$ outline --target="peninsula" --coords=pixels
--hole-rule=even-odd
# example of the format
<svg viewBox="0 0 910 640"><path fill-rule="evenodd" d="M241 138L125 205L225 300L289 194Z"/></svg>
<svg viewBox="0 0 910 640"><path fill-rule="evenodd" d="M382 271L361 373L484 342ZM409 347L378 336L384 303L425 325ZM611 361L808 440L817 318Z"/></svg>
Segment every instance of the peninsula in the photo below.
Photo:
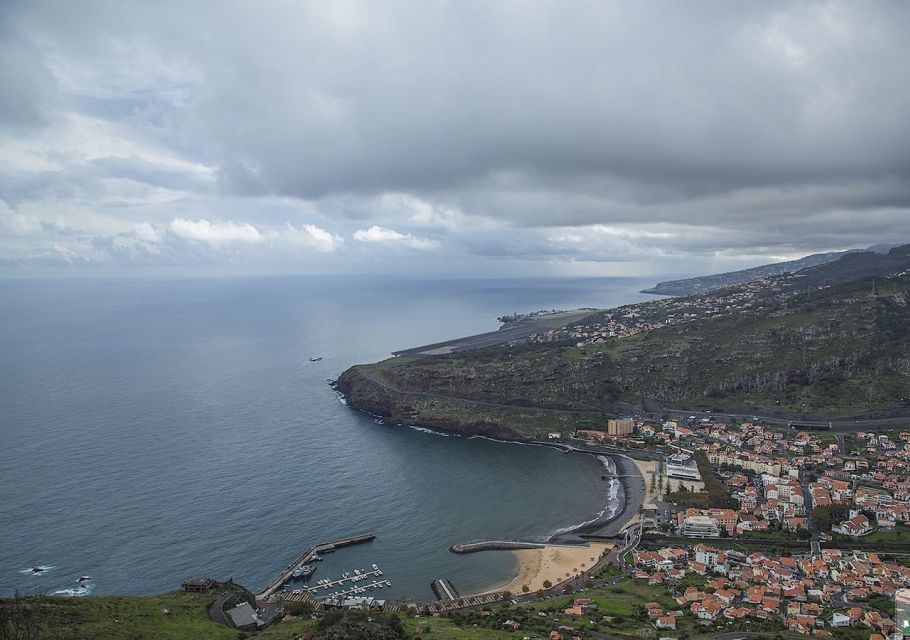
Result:
<svg viewBox="0 0 910 640"><path fill-rule="evenodd" d="M418 425L455 433L521 440L546 438L549 433L602 427L609 418L624 415L665 415L721 413L745 417L758 416L777 423L810 422L841 429L881 425L910 415L910 244L885 252L852 252L821 265L690 296L663 299L606 310L587 310L559 325L515 338L510 323L505 324L501 341L474 349L414 349L381 362L348 368L334 384L350 406L396 423Z"/></svg>

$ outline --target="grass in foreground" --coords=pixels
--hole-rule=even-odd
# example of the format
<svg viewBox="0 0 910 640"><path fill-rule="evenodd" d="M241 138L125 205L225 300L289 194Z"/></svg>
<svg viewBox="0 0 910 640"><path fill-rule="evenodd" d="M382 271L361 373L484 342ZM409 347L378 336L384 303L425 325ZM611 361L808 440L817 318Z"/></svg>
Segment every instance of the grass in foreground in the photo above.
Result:
<svg viewBox="0 0 910 640"><path fill-rule="evenodd" d="M79 598L51 597L29 597L22 599L0 599L0 638L16 638L66 640L236 640L250 635L215 623L208 618L207 609L217 596L175 592L151 596L91 596ZM298 620L278 624L255 636L264 640L291 640L299 637L315 626L314 620Z"/></svg>

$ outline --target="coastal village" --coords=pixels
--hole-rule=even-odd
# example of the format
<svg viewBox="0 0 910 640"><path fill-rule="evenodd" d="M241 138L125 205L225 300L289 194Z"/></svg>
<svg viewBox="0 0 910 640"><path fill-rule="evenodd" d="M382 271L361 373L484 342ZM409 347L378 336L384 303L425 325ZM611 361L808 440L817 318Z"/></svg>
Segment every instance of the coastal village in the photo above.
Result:
<svg viewBox="0 0 910 640"><path fill-rule="evenodd" d="M564 548L572 570L546 581L540 567L529 573L527 565L553 561L554 568L570 566L559 562L560 546L498 542L458 545L458 553L500 548L520 555L522 574L503 589L464 597L446 580L434 581L435 603L382 600L374 597L313 598L311 589L279 589L286 576L250 602L229 595L227 615L236 626L268 636L268 628L307 628L328 616L361 615L379 620L398 615L409 638L509 638L563 640L587 638L662 640L721 637L732 632L863 640L905 640L910 624L910 431L835 433L765 425L758 420L736 421L691 416L672 419L610 419L603 428L549 433L552 445L591 453L608 452L631 459L645 484L644 500L611 539L594 532ZM300 562L311 562L315 553L330 550L323 544L305 553ZM331 547L370 541L368 536L339 542ZM198 581L184 584L186 592L198 588Z"/></svg>
<svg viewBox="0 0 910 640"><path fill-rule="evenodd" d="M910 622L910 567L906 553L910 548L910 431L839 434L763 426L758 420L737 423L693 417L687 420L636 421L634 433L614 438L605 430L599 436L588 431L575 435L594 445L607 442L667 450L662 473L648 479L662 498L642 507L645 531L642 543L632 554L633 579L666 588L675 605L644 604L655 630L672 631L689 620L699 626L726 624L746 628L753 624L771 625L783 631L820 637L845 636L878 640L903 638ZM659 544L663 537L674 544ZM716 490L705 489L710 481Z"/></svg>
<svg viewBox="0 0 910 640"><path fill-rule="evenodd" d="M684 297L674 297L627 305L600 312L590 319L569 327L548 330L529 336L528 343L574 342L578 346L601 344L611 339L622 339L663 327L693 322L731 313L744 314L762 311L766 306L783 304L799 293L793 289L793 280L800 278L795 273L757 279L750 282L705 293ZM514 314L500 318L505 324L542 316L560 314L566 311L551 310L524 314Z"/></svg>

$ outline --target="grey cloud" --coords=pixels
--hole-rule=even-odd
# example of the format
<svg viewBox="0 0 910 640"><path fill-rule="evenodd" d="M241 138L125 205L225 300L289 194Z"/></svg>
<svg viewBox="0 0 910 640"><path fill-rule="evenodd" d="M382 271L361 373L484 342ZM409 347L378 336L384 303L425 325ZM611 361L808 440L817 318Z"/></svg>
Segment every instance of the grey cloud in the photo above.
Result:
<svg viewBox="0 0 910 640"><path fill-rule="evenodd" d="M910 88L904 80L910 57L905 31L910 5L897 2L766 2L726 3L515 2L226 4L212 21L210 6L187 3L9 3L6 30L18 45L0 50L0 83L18 88L21 113L0 104L6 130L27 130L66 109L118 123L147 152L64 159L60 171L24 170L0 175L0 196L12 203L44 199L134 203L146 196L141 188L123 186L126 181L189 195L195 204L221 198L251 204L243 222L269 216L268 199L288 199L337 223L327 231L349 235L373 225L439 241L447 252L486 256L555 257L623 260L649 253L699 256L744 249L766 255L840 248L910 236ZM396 193L431 203L446 216L417 214L406 205L382 199ZM591 238L588 242L553 242L565 226ZM600 223L630 234L599 238L589 228ZM652 238L640 232L660 227L669 235ZM183 163L160 162L161 154L183 158ZM283 218L273 222L300 224L308 220Z"/></svg>

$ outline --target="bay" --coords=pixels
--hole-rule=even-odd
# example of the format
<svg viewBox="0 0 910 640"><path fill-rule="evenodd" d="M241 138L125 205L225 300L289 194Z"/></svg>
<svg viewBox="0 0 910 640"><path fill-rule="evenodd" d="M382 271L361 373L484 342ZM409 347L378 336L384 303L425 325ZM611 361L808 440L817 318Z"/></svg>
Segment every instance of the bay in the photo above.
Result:
<svg viewBox="0 0 910 640"><path fill-rule="evenodd" d="M330 577L377 562L393 585L383 597L431 599L430 580L447 576L464 594L507 578L515 570L511 554L453 555L448 545L484 537L544 538L557 529L595 517L606 505L606 487L598 461L542 448L444 436L377 422L344 406L328 383L350 365L380 359L396 349L496 329L496 316L545 308L606 307L646 299L636 292L652 282L634 279L408 280L341 276L154 280L136 279L0 280L0 594L72 588L78 575L89 574L93 593L145 594L173 590L189 575L231 576L254 591L264 586L311 544L353 534L376 533L374 543L341 550L320 563L317 576ZM38 578L21 572L36 564L54 567Z"/></svg>

